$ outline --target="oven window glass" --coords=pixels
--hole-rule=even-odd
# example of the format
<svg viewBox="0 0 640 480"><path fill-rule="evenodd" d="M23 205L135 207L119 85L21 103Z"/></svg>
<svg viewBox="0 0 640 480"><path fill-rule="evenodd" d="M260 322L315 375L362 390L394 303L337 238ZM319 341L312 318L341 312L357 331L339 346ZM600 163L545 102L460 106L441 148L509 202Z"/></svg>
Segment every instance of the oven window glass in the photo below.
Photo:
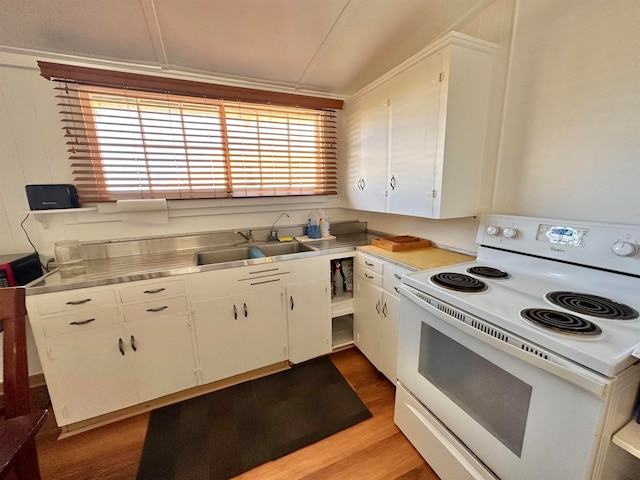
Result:
<svg viewBox="0 0 640 480"><path fill-rule="evenodd" d="M434 385L515 454L520 458L523 443L532 389L529 385L423 322L421 332L421 339L419 361L419 373Z"/></svg>

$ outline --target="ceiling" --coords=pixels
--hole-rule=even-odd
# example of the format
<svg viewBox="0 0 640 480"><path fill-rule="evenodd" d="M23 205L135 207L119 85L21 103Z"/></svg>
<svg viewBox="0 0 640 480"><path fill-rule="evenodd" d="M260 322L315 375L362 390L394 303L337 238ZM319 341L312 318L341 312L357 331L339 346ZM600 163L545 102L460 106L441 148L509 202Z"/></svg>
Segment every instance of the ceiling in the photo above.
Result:
<svg viewBox="0 0 640 480"><path fill-rule="evenodd" d="M471 13L486 5L488 0L55 0L0 0L0 51L41 55L45 53L81 58L146 66L177 72L208 75L214 78L256 83L277 88L337 96L349 96L453 28Z"/></svg>

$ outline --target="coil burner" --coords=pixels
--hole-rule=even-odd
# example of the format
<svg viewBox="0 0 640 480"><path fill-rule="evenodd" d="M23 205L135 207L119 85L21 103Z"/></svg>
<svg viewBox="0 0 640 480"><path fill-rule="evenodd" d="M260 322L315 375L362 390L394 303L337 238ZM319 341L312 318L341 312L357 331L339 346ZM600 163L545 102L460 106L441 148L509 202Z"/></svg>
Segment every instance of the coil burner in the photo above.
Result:
<svg viewBox="0 0 640 480"><path fill-rule="evenodd" d="M605 319L624 320L636 319L639 315L637 311L629 306L607 298L595 295L568 291L553 291L546 294L545 298L553 304L567 309L573 312L592 316Z"/></svg>
<svg viewBox="0 0 640 480"><path fill-rule="evenodd" d="M442 272L430 277L431 281L438 285L448 289L460 292L481 292L487 290L487 285L480 280L471 276L460 273L448 272Z"/></svg>
<svg viewBox="0 0 640 480"><path fill-rule="evenodd" d="M521 316L526 320L536 325L553 330L557 332L566 334L592 336L599 335L603 332L597 325L590 321L572 314L549 309L529 308L521 311Z"/></svg>
<svg viewBox="0 0 640 480"><path fill-rule="evenodd" d="M511 277L508 273L493 267L483 266L475 266L467 269L468 273L472 274L486 278L499 279L503 279Z"/></svg>

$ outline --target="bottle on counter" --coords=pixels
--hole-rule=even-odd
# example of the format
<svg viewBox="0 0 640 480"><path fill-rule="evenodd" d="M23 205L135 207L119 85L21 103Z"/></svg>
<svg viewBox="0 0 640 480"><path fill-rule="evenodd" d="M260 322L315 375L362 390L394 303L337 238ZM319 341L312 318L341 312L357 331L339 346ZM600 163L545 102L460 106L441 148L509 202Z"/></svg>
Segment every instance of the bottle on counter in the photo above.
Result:
<svg viewBox="0 0 640 480"><path fill-rule="evenodd" d="M333 277L333 282L334 296L339 297L344 295L344 276L342 272L340 262L335 262L335 271Z"/></svg>

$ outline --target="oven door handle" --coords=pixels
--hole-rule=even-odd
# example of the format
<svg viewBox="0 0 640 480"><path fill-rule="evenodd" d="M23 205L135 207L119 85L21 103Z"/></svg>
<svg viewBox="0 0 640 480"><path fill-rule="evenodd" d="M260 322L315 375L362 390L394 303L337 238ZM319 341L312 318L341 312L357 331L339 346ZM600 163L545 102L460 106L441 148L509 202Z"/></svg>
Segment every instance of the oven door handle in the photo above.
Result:
<svg viewBox="0 0 640 480"><path fill-rule="evenodd" d="M611 383L607 378L592 372L524 340L516 335L485 322L476 317L437 300L409 286L402 284L399 289L403 297L401 301L410 300L445 323L478 340L509 355L567 381L584 390L601 398L606 398L611 387ZM430 325L438 330L438 326Z"/></svg>

